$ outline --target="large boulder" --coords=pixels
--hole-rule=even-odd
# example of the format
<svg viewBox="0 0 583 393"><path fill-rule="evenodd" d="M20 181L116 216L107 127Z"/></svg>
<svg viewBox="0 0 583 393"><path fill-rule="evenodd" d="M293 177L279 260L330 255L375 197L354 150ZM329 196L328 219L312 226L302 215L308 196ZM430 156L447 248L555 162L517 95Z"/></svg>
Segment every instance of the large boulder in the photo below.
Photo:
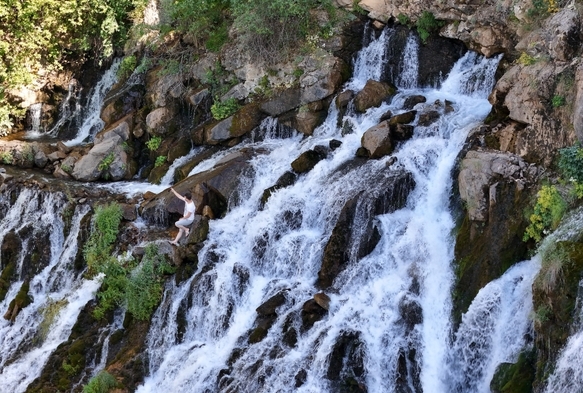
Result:
<svg viewBox="0 0 583 393"><path fill-rule="evenodd" d="M104 140L109 138L115 135L119 136L123 141L127 141L130 137L133 127L133 114L129 114L124 117L96 135L94 140L94 144L99 144Z"/></svg>
<svg viewBox="0 0 583 393"><path fill-rule="evenodd" d="M372 80L369 80L361 91L357 93L354 99L355 110L359 112L365 112L369 108L378 106L385 100L396 92L395 87L385 83Z"/></svg>
<svg viewBox="0 0 583 393"><path fill-rule="evenodd" d="M296 173L305 173L310 171L320 161L327 156L320 150L312 149L304 152L290 164L292 168Z"/></svg>
<svg viewBox="0 0 583 393"><path fill-rule="evenodd" d="M174 117L175 115L172 110L166 107L163 107L152 110L146 117L146 123L147 131L152 134L162 136L172 132L174 129Z"/></svg>
<svg viewBox="0 0 583 393"><path fill-rule="evenodd" d="M205 142L212 145L245 135L259 125L264 116L256 104L251 104L245 106L233 115L215 124L210 126L205 129Z"/></svg>
<svg viewBox="0 0 583 393"><path fill-rule="evenodd" d="M122 180L128 173L129 164L129 159L123 145L123 140L118 134L113 134L112 136L95 145L87 154L77 161L71 174L76 180L83 181L94 181L100 178L108 180Z"/></svg>
<svg viewBox="0 0 583 393"><path fill-rule="evenodd" d="M370 158L379 158L392 153L394 148L393 142L391 136L391 127L388 121L384 121L379 124L368 129L363 135L361 139L361 146L368 151Z"/></svg>

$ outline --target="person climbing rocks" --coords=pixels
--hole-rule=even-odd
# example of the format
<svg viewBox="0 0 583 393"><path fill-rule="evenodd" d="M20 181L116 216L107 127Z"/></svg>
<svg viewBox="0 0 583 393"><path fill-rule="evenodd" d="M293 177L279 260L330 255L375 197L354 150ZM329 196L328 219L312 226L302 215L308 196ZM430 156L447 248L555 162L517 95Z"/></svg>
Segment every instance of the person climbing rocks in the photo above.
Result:
<svg viewBox="0 0 583 393"><path fill-rule="evenodd" d="M186 192L183 197L171 187L170 190L174 193L176 197L184 201L185 205L183 216L179 220L175 222L175 226L179 229L179 231L174 240L169 243L176 246L184 233L187 237L189 235L189 231L188 227L193 223L196 209L194 202L192 200L192 196L190 192Z"/></svg>

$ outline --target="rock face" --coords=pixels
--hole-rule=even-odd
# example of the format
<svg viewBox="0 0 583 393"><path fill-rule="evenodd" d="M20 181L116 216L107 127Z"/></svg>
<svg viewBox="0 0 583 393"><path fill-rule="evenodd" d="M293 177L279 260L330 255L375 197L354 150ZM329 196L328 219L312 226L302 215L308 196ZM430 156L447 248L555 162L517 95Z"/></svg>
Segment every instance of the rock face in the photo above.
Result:
<svg viewBox="0 0 583 393"><path fill-rule="evenodd" d="M117 135L113 135L101 143L94 146L87 155L81 158L75 165L72 175L76 180L83 181L94 181L102 177L108 180L121 180L126 176L129 165L127 154L122 145L124 140Z"/></svg>
<svg viewBox="0 0 583 393"><path fill-rule="evenodd" d="M490 208L496 204L496 188L499 181L514 181L519 189L523 189L528 184L532 183L538 175L538 169L533 165L529 165L520 158L507 153L491 152L470 151L462 161L458 180L460 196L466 205L470 221L487 221Z"/></svg>
<svg viewBox="0 0 583 393"><path fill-rule="evenodd" d="M322 265L318 275L317 285L321 288L325 289L331 286L334 280L347 266L358 258L362 258L373 250L379 239L379 235L372 221L373 215L384 214L399 209L405 204L409 192L414 186L414 181L410 173L403 172L396 172L386 176L379 177L376 182L372 181L373 186L366 192L361 193L346 202L340 213L334 228L324 250ZM357 214L359 218L359 225L355 225ZM363 219L366 224L362 225Z"/></svg>

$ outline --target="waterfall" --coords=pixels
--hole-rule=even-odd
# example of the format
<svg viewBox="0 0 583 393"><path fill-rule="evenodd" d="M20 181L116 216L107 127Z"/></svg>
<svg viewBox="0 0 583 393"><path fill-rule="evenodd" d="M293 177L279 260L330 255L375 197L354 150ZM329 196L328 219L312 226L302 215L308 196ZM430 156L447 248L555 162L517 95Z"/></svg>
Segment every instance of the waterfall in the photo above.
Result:
<svg viewBox="0 0 583 393"><path fill-rule="evenodd" d="M491 107L486 98L493 85L498 59L486 59L468 54L455 65L442 89L408 90L406 94L423 94L429 102L452 100L455 111L442 114L436 126L416 127L413 138L399 145L391 157L354 163L354 152L360 147L362 134L389 110L398 112L405 97L403 93L362 115L349 112L346 117L354 126L354 132L343 136L336 125L338 112L332 104L328 119L310 137L270 138L250 143L262 150L251 162L253 168L241 182L238 199L224 218L211 221L208 238L199 254L198 271L184 283L167 283L162 303L154 315L147 341L150 372L138 392L182 391L309 392L339 391L345 383L364 383L369 392L404 391L450 392L447 364L452 352L451 300L454 221L449 210L452 167L469 131L487 115ZM324 250L344 205L355 200L356 233L363 227L357 224L371 221L380 234L379 242L368 255L362 256L363 238L357 235L348 246L348 261L326 292L331 299L328 313L307 330L302 327L302 305L320 290L315 285ZM291 186L275 191L261 210L258 205L264 190L274 184L300 153L328 143L335 138L343 143ZM386 30L361 51L355 62L355 75L346 88L361 89L369 78L379 80L391 31ZM407 176L416 183L400 209L375 215L370 196L386 193L386 185ZM251 342L249 332L256 327L257 307L278 294L282 300L263 339ZM228 153L221 152L192 171L205 171ZM333 353L344 354L343 361L333 360Z"/></svg>
<svg viewBox="0 0 583 393"><path fill-rule="evenodd" d="M68 85L68 90L67 94L61 103L59 109L59 117L57 121L47 133L49 136L56 137L63 126L68 122L75 119L79 115L81 108L79 101L82 89L77 80L71 79Z"/></svg>
<svg viewBox="0 0 583 393"><path fill-rule="evenodd" d="M104 123L100 117L101 112L106 95L114 84L117 82L117 72L121 63L121 59L115 59L110 67L104 74L93 89L89 97L87 104L84 109L82 120L75 138L64 142L68 146L78 145L83 142L88 138L93 138L97 133L103 129Z"/></svg>
<svg viewBox="0 0 583 393"><path fill-rule="evenodd" d="M27 132L27 137L33 138L41 136L40 126L41 126L42 103L37 103L29 106L29 112L31 127Z"/></svg>
<svg viewBox="0 0 583 393"><path fill-rule="evenodd" d="M544 392L547 393L564 393L579 392L583 391L583 280L579 284L579 289L574 312L574 322L571 328L571 334L564 347L560 351L553 372L548 378ZM583 209L579 208L566 219L564 221L554 234L550 236L552 241L574 241L579 238L580 231L583 224Z"/></svg>
<svg viewBox="0 0 583 393"><path fill-rule="evenodd" d="M412 89L418 87L418 65L419 67L418 58L419 44L417 36L410 32L405 47L401 64L401 73L397 83L397 86L402 89Z"/></svg>
<svg viewBox="0 0 583 393"><path fill-rule="evenodd" d="M490 392L490 383L498 365L503 362L512 363L516 361L519 353L528 344L524 338L531 328L529 316L532 311L532 287L533 281L540 268L540 256L536 255L532 260L515 265L500 278L491 282L481 289L463 318L462 324L456 334L456 338L450 357L449 370L450 392Z"/></svg>
<svg viewBox="0 0 583 393"><path fill-rule="evenodd" d="M23 392L32 381L39 376L51 353L63 342L67 340L81 310L94 296L100 284L98 280L85 280L74 270L73 265L77 252L77 242L82 218L89 212L89 206L80 205L70 212L65 195L29 189L22 189L14 202L10 203L10 192L5 190L1 194L0 244L4 243L10 234L15 234L22 242L22 252L17 259L15 269L16 280L9 287L5 298L0 303L0 311L4 313L26 279L30 280L29 292L32 302L17 315L13 322L0 318L0 392ZM30 265L35 256L27 255L26 250L37 249L39 253L45 251L48 256L44 267L34 263ZM70 231L65 238L62 215L71 215ZM48 244L44 243L45 236L48 237ZM36 269L40 270L36 274L30 273ZM43 242L40 248L36 242Z"/></svg>

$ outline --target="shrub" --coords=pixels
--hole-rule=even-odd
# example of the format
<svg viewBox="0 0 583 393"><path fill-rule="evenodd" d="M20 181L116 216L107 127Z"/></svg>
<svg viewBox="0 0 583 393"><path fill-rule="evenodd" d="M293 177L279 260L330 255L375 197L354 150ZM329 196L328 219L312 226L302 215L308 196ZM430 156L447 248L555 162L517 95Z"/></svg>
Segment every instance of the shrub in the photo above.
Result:
<svg viewBox="0 0 583 393"><path fill-rule="evenodd" d="M135 55L131 55L123 58L117 72L117 75L119 79L125 79L127 78L133 73L137 66L137 60Z"/></svg>
<svg viewBox="0 0 583 393"><path fill-rule="evenodd" d="M224 101L216 100L211 107L211 112L213 116L216 120L221 120L226 118L230 116L236 112L239 108L238 101L234 98L230 98Z"/></svg>
<svg viewBox="0 0 583 393"><path fill-rule="evenodd" d="M583 185L583 150L578 144L570 147L561 149L559 151L559 157L558 166L560 171L564 178L573 180Z"/></svg>
<svg viewBox="0 0 583 393"><path fill-rule="evenodd" d="M537 195L537 201L534 207L534 211L530 218L530 223L526 229L523 239L525 242L532 238L537 242L541 241L544 233L545 234L550 230L556 229L566 209L566 203L555 186L544 185Z"/></svg>
<svg viewBox="0 0 583 393"><path fill-rule="evenodd" d="M162 166L166 162L167 158L166 156L158 156L155 161L155 165L154 165L156 168Z"/></svg>
<svg viewBox="0 0 583 393"><path fill-rule="evenodd" d="M552 107L555 108L560 107L565 105L566 101L565 97L560 95L554 95L551 102L552 103Z"/></svg>
<svg viewBox="0 0 583 393"><path fill-rule="evenodd" d="M162 140L160 136L155 136L151 138L146 142L146 144L147 148L152 151L153 151L157 150L160 146Z"/></svg>
<svg viewBox="0 0 583 393"><path fill-rule="evenodd" d="M88 384L83 387L83 393L107 393L111 389L117 387L117 381L114 376L107 372L108 371L103 370L89 380Z"/></svg>
<svg viewBox="0 0 583 393"><path fill-rule="evenodd" d="M212 52L218 52L221 48L226 42L228 38L228 26L224 21L217 29L210 32L208 38L205 43L205 47Z"/></svg>
<svg viewBox="0 0 583 393"><path fill-rule="evenodd" d="M423 11L422 15L418 18L416 25L417 31L420 37L421 41L425 44L430 34L438 29L443 26L443 22L436 20L433 13L427 11Z"/></svg>

